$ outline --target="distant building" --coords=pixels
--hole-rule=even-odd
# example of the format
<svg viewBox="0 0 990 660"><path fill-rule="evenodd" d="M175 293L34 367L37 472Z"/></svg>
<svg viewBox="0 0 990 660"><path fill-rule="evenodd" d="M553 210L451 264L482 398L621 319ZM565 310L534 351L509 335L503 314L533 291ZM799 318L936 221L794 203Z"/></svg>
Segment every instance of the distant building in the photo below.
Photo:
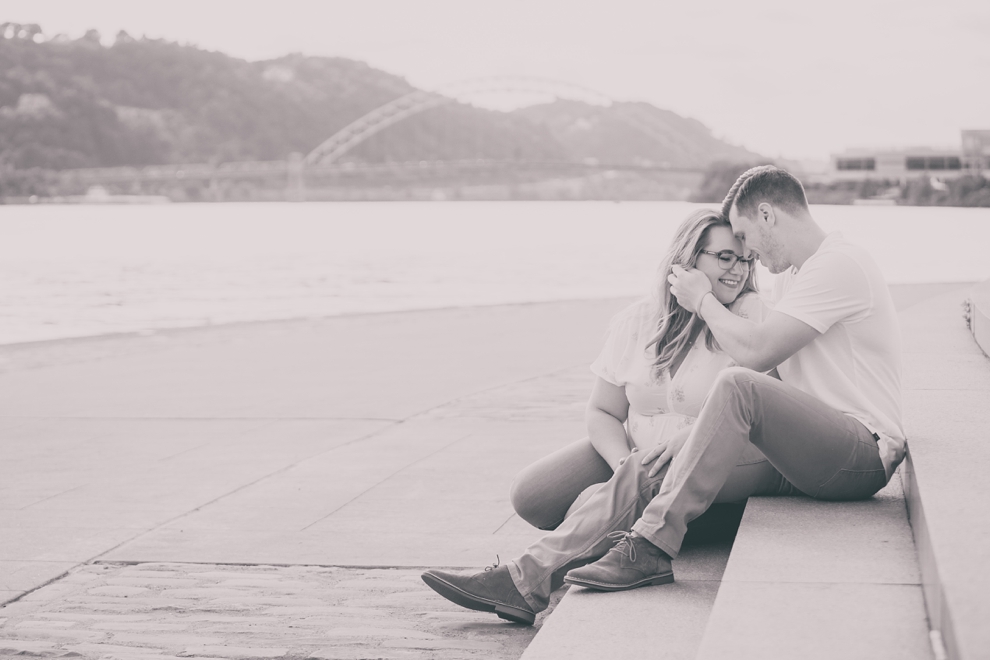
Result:
<svg viewBox="0 0 990 660"><path fill-rule="evenodd" d="M882 180L901 181L922 176L944 179L990 171L990 130L962 130L962 149L921 147L899 150L855 149L832 155L828 178L832 180Z"/></svg>
<svg viewBox="0 0 990 660"><path fill-rule="evenodd" d="M964 167L971 170L990 170L990 130L962 130L962 154L964 162Z"/></svg>

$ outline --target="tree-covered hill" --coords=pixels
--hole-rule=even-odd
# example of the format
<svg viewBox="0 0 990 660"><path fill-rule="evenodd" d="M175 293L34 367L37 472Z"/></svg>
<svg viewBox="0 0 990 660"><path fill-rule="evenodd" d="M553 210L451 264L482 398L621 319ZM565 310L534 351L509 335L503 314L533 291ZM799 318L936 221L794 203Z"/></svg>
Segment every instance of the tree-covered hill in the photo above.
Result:
<svg viewBox="0 0 990 660"><path fill-rule="evenodd" d="M308 151L333 131L379 105L412 90L403 79L346 59L291 56L272 61L253 63L188 46L156 40L135 40L121 33L111 47L101 46L98 35L92 32L80 39L37 42L29 38L0 39L0 155L18 168L37 166L53 168L225 160L278 159L293 151Z"/></svg>
<svg viewBox="0 0 990 660"><path fill-rule="evenodd" d="M747 162L762 157L743 148L729 144L713 136L711 130L700 122L645 103L617 102L607 107L566 100L558 100L552 103L520 109L517 113L549 129L552 134L574 156L580 158L594 158L602 162L660 164L686 168L704 168L716 161Z"/></svg>
<svg viewBox="0 0 990 660"><path fill-rule="evenodd" d="M100 166L283 159L293 152L307 153L334 132L376 107L414 90L404 79L350 59L293 55L253 63L192 46L151 39L134 39L122 31L108 47L93 30L80 39L45 38L37 25L24 25L0 24L0 166L19 169L34 168L57 169ZM720 141L702 124L646 104L615 104L607 108L571 101L560 101L506 113L455 103L414 116L376 135L347 155L348 159L370 162L472 158L566 160L594 159L603 162L663 163L676 167L702 167L716 160L750 160L756 155Z"/></svg>

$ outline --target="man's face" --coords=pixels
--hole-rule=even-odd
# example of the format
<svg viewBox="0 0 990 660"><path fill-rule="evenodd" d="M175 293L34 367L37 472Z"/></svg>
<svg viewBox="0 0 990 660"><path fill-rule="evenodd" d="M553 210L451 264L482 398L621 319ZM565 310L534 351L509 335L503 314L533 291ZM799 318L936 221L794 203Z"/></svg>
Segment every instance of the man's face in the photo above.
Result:
<svg viewBox="0 0 990 660"><path fill-rule="evenodd" d="M747 250L751 251L756 258L774 274L778 274L790 268L791 264L783 257L781 247L769 225L758 212L758 218L752 219L739 213L734 203L729 212L729 219L734 235L741 240Z"/></svg>

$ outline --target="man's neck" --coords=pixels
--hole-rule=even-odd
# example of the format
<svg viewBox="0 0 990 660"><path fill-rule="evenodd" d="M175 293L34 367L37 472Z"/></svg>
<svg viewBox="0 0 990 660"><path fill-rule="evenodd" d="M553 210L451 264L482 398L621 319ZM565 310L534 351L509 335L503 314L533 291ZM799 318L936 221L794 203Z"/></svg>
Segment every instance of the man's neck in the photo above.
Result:
<svg viewBox="0 0 990 660"><path fill-rule="evenodd" d="M800 269L810 256L816 253L828 235L810 216L793 224L789 242L792 247L790 257L790 262L795 268Z"/></svg>

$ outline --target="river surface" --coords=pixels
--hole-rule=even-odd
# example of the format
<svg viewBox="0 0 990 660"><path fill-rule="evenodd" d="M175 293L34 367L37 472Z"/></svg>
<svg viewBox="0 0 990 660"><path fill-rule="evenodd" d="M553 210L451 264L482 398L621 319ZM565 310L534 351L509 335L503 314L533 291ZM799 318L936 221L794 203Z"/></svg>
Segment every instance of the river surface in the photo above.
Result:
<svg viewBox="0 0 990 660"><path fill-rule="evenodd" d="M676 202L409 202L361 203L185 204L146 206L93 205L0 206L0 344L114 333L248 321L299 318L371 312L646 294L654 282L656 266L678 223L698 205ZM821 224L870 249L890 283L967 282L990 278L990 209L817 206L811 212Z"/></svg>

